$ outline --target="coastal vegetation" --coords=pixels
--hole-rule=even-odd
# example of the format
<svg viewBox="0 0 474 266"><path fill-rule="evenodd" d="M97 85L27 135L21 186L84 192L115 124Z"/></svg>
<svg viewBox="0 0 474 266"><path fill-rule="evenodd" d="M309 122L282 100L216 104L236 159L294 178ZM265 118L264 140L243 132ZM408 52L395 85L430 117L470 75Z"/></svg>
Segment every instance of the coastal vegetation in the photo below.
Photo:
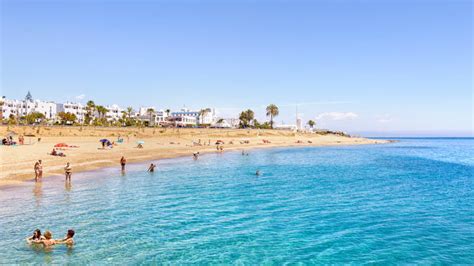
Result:
<svg viewBox="0 0 474 266"><path fill-rule="evenodd" d="M136 127L140 128L147 127L176 127L176 124L170 123L171 113L171 109L166 109L162 111L165 115L165 123L159 123L155 121L158 114L156 110L152 107L145 109L141 115L130 106L124 110L120 110L117 115L111 117L110 112L113 110L108 110L105 106L98 104L92 100L88 100L83 110L82 116L77 114L62 111L57 113L54 117L48 117L44 114L39 112L33 112L26 115L16 115L12 114L7 117L3 117L1 124L16 125L61 125L74 126L129 127ZM234 124L230 125L226 119L215 117L211 121L205 118L209 113L214 112L209 108L204 108L199 110L195 124L184 125L187 127L211 127L212 124L215 127L235 127L243 129L272 129L276 126L274 120L280 113L279 106L270 103L265 109L265 113L269 120L262 122L256 119L254 110L248 109L241 111L238 116L238 124ZM316 123L314 120L309 120L308 125L313 130Z"/></svg>
<svg viewBox="0 0 474 266"><path fill-rule="evenodd" d="M279 108L274 104L270 104L270 105L266 107L266 115L269 116L270 116L270 126L273 130L273 118L279 115Z"/></svg>

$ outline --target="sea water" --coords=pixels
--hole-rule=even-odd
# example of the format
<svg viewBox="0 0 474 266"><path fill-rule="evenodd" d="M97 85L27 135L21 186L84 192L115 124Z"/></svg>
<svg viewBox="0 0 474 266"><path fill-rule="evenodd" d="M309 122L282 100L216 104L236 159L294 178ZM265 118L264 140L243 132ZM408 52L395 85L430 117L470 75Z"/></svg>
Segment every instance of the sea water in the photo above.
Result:
<svg viewBox="0 0 474 266"><path fill-rule="evenodd" d="M158 167L156 173L146 173L147 164L130 165L123 176L117 167L73 175L71 185L66 185L62 177L51 177L36 185L32 182L20 187L0 189L0 263L140 264L269 264L299 263L312 264L369 263L474 264L474 139L402 139L396 143L381 145L334 147L287 148L249 150L249 156L236 152L204 155L194 162L192 156L170 160L157 161ZM72 248L57 246L49 250L30 247L23 241L37 228L52 231L55 238L61 238L70 227L76 231L76 245ZM261 176L254 175L259 169Z"/></svg>

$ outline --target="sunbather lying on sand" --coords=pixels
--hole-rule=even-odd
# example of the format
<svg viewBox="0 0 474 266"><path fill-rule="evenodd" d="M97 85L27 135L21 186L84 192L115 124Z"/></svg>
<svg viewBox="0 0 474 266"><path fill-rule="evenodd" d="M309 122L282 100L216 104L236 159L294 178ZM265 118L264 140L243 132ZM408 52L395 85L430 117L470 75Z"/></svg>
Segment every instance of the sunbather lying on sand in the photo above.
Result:
<svg viewBox="0 0 474 266"><path fill-rule="evenodd" d="M52 152L48 154L54 156L66 157L66 156L64 153L60 152L59 152L55 149L53 148Z"/></svg>

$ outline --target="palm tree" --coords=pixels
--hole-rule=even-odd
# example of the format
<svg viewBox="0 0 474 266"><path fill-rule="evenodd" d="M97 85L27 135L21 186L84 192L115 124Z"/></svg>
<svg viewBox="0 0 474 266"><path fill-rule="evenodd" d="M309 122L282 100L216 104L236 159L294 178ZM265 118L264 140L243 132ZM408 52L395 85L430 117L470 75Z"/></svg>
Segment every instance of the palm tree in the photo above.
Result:
<svg viewBox="0 0 474 266"><path fill-rule="evenodd" d="M171 111L170 109L166 109L165 111L167 114L167 116L169 116Z"/></svg>
<svg viewBox="0 0 474 266"><path fill-rule="evenodd" d="M94 101L90 100L86 103L87 117L86 115L87 120L86 124L87 122L89 125L91 118L92 120L92 114L94 113L96 105L95 105Z"/></svg>
<svg viewBox="0 0 474 266"><path fill-rule="evenodd" d="M96 106L95 108L99 115L99 118L105 118L106 113L109 111L108 109L103 106L99 105L100 106Z"/></svg>
<svg viewBox="0 0 474 266"><path fill-rule="evenodd" d="M315 126L316 122L312 120L309 120L308 122L308 126L309 125L312 130L314 126Z"/></svg>
<svg viewBox="0 0 474 266"><path fill-rule="evenodd" d="M269 116L270 116L270 125L273 130L273 118L279 115L279 109L276 105L272 104L270 104L270 105L266 107L266 115Z"/></svg>
<svg viewBox="0 0 474 266"><path fill-rule="evenodd" d="M150 116L149 121L149 126L151 125L152 121L152 116L155 111L154 108L149 108L148 107L147 112L149 115Z"/></svg>
<svg viewBox="0 0 474 266"><path fill-rule="evenodd" d="M129 119L131 118L131 115L133 111L133 108L131 107L127 107L126 112Z"/></svg>
<svg viewBox="0 0 474 266"><path fill-rule="evenodd" d="M203 120L204 116L206 116L209 112L211 110L207 109L201 109L199 112L199 118L200 124L203 124Z"/></svg>
<svg viewBox="0 0 474 266"><path fill-rule="evenodd" d="M242 111L239 116L240 123L240 127L243 128L247 128L250 124L250 122L254 120L254 113L251 109L247 109L249 110Z"/></svg>

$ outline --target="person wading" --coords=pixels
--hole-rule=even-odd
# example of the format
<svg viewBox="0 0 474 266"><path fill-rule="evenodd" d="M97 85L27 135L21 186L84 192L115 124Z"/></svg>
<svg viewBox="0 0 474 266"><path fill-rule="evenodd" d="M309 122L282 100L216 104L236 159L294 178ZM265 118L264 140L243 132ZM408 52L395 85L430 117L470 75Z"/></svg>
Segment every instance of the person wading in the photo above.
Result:
<svg viewBox="0 0 474 266"><path fill-rule="evenodd" d="M120 160L121 167L121 171L123 172L125 171L126 161L125 157L123 155Z"/></svg>

